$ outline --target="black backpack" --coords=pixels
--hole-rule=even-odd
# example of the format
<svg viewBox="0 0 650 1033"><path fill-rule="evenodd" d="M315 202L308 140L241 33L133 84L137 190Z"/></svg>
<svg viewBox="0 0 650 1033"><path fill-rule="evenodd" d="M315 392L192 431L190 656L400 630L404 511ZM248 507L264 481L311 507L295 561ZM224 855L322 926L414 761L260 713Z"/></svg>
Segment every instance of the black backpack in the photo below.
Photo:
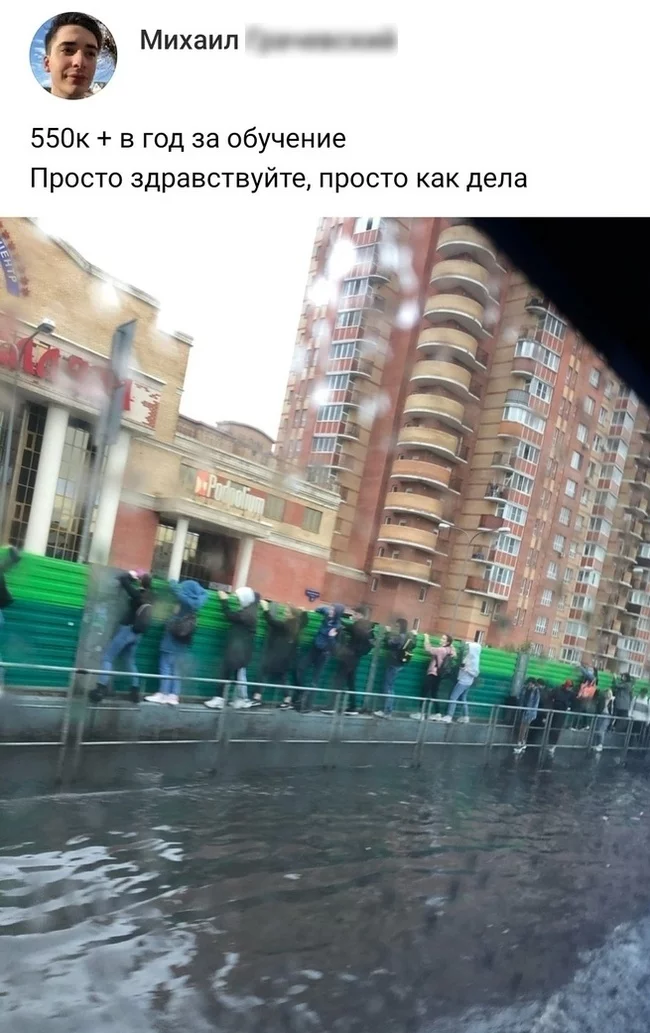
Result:
<svg viewBox="0 0 650 1033"><path fill-rule="evenodd" d="M0 611L11 605L15 601L7 586L4 575L0 575Z"/></svg>
<svg viewBox="0 0 650 1033"><path fill-rule="evenodd" d="M188 645L191 641L197 626L197 619L196 614L191 613L173 615L168 624L168 629L172 637L177 641Z"/></svg>
<svg viewBox="0 0 650 1033"><path fill-rule="evenodd" d="M153 605L149 602L143 602L138 608L135 614L132 625L133 631L137 634L142 634L150 627L153 615Z"/></svg>
<svg viewBox="0 0 650 1033"><path fill-rule="evenodd" d="M454 669L455 663L454 659L451 654L448 654L443 657L442 663L438 666L438 675L440 679L451 675Z"/></svg>

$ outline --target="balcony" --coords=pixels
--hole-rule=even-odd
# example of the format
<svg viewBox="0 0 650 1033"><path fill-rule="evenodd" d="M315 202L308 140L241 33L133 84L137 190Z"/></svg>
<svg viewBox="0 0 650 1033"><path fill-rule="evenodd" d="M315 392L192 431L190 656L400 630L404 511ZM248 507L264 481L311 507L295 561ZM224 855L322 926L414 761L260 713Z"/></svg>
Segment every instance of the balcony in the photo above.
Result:
<svg viewBox="0 0 650 1033"><path fill-rule="evenodd" d="M542 295L535 293L527 297L526 306L527 311L542 315L551 311L552 303Z"/></svg>
<svg viewBox="0 0 650 1033"><path fill-rule="evenodd" d="M611 622L603 623L596 628L604 634L614 636L619 636L621 633L621 625L620 621L615 621Z"/></svg>
<svg viewBox="0 0 650 1033"><path fill-rule="evenodd" d="M443 502L439 499L413 492L390 491L385 495L384 510L408 513L420 516L438 522L443 519Z"/></svg>
<svg viewBox="0 0 650 1033"><path fill-rule="evenodd" d="M631 493L629 499L624 508L629 512L643 520L647 518L648 514L648 499Z"/></svg>
<svg viewBox="0 0 650 1033"><path fill-rule="evenodd" d="M372 562L372 575L388 576L417 582L424 585L439 584L435 579L438 575L433 572L428 564L394 558L375 556Z"/></svg>
<svg viewBox="0 0 650 1033"><path fill-rule="evenodd" d="M437 250L441 257L446 259L462 255L469 255L475 260L490 268L497 266L496 252L492 243L471 225L463 224L449 227L441 232L438 241Z"/></svg>
<svg viewBox="0 0 650 1033"><path fill-rule="evenodd" d="M424 361L415 362L410 378L411 382L418 384L440 385L464 399L471 393L472 379L471 374L463 367L454 363L432 360L434 361Z"/></svg>
<svg viewBox="0 0 650 1033"><path fill-rule="evenodd" d="M429 283L442 293L455 291L459 289L466 291L473 298L480 303L485 303L489 296L489 275L484 267L474 262L466 260L443 260L435 264L432 270Z"/></svg>
<svg viewBox="0 0 650 1033"><path fill-rule="evenodd" d="M510 489L505 484L490 483L487 487L484 494L484 499L496 502L505 501L509 498L509 493Z"/></svg>
<svg viewBox="0 0 650 1033"><path fill-rule="evenodd" d="M465 297L459 294L438 294L428 298L425 305L424 317L434 324L449 321L453 321L469 333L482 338L491 336L483 325L484 315L484 307L473 299Z"/></svg>
<svg viewBox="0 0 650 1033"><path fill-rule="evenodd" d="M458 462L467 462L467 448L461 448L458 437L429 427L403 427L398 434L398 445L410 446L428 450L446 459Z"/></svg>
<svg viewBox="0 0 650 1033"><path fill-rule="evenodd" d="M525 426L524 424L513 421L508 421L502 420L496 435L500 438L511 439L529 442L538 447L540 446L543 438L544 433Z"/></svg>
<svg viewBox="0 0 650 1033"><path fill-rule="evenodd" d="M520 405L528 408L532 408L532 399L530 394L528 391L520 389L509 389L506 393L506 404Z"/></svg>
<svg viewBox="0 0 650 1033"><path fill-rule="evenodd" d="M437 549L437 534L422 529L391 523L382 525L379 530L377 541L401 545L407 545L421 550L428 553L435 553Z"/></svg>
<svg viewBox="0 0 650 1033"><path fill-rule="evenodd" d="M615 609L625 610L627 605L627 593L613 593L606 597L606 605Z"/></svg>
<svg viewBox="0 0 650 1033"><path fill-rule="evenodd" d="M352 357L350 358L330 358L328 362L327 371L330 374L339 374L348 373L352 375L367 378L372 378L374 367L373 363L369 360L358 357Z"/></svg>
<svg viewBox="0 0 650 1033"><path fill-rule="evenodd" d="M492 581L485 577L475 576L468 576L466 584L465 591L470 594L475 594L500 599L508 599L511 585L506 585Z"/></svg>
<svg viewBox="0 0 650 1033"><path fill-rule="evenodd" d="M537 363L535 358L531 357L515 355L512 361L511 371L514 376L519 376L528 379L534 377Z"/></svg>
<svg viewBox="0 0 650 1033"><path fill-rule="evenodd" d="M483 514L479 516L478 521L477 529L484 531L494 531L498 530L504 526L504 519L498 515L492 514Z"/></svg>
<svg viewBox="0 0 650 1033"><path fill-rule="evenodd" d="M403 459L394 461L390 476L404 481L413 481L431 485L440 488L450 488L451 469L422 460Z"/></svg>
<svg viewBox="0 0 650 1033"><path fill-rule="evenodd" d="M438 394L430 393L416 393L407 397L404 409L404 415L430 417L435 416L442 422L460 431L463 427L464 408L461 403Z"/></svg>
<svg viewBox="0 0 650 1033"><path fill-rule="evenodd" d="M493 455L491 465L494 468L510 471L514 471L516 468L517 459L519 458L515 452L495 452Z"/></svg>
<svg viewBox="0 0 650 1033"><path fill-rule="evenodd" d="M437 327L423 330L420 335L418 341L417 350L426 352L438 350L442 351L444 357L450 357L457 361L462 363L472 370L483 369L487 366L488 358L487 352L478 346L474 338L469 334L463 331L447 327Z"/></svg>
<svg viewBox="0 0 650 1033"><path fill-rule="evenodd" d="M368 278L371 282L383 284L388 283L392 277L392 272L379 258L379 250L375 247L373 254L367 261L357 263L349 269L345 276L345 280L363 278Z"/></svg>
<svg viewBox="0 0 650 1033"><path fill-rule="evenodd" d="M648 555L644 555L643 546L641 550L636 556L636 565L645 569L650 569L650 551L648 551Z"/></svg>

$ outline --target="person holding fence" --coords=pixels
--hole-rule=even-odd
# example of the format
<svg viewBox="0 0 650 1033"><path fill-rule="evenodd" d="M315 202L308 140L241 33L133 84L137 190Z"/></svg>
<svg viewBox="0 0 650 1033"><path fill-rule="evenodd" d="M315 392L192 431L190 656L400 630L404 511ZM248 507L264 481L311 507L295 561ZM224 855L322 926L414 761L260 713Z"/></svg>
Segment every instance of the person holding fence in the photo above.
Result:
<svg viewBox="0 0 650 1033"><path fill-rule="evenodd" d="M530 678L524 684L518 704L520 708L518 725L517 742L513 752L518 755L523 753L526 749L531 724L536 720L540 705L541 697L540 686L537 680Z"/></svg>
<svg viewBox="0 0 650 1033"><path fill-rule="evenodd" d="M352 612L351 621L342 628L333 651L335 668L332 685L335 692L348 691L346 714L355 716L359 714L355 692L357 671L362 658L372 650L374 643L374 631L372 623L368 618L368 611L364 606L360 606Z"/></svg>
<svg viewBox="0 0 650 1033"><path fill-rule="evenodd" d="M178 705L181 689L181 678L192 644L197 625L198 612L208 600L208 593L198 582L191 580L179 582L173 580L168 583L177 604L173 614L167 623L160 648L159 672L162 677L157 692L145 697L146 703Z"/></svg>
<svg viewBox="0 0 650 1033"><path fill-rule="evenodd" d="M469 723L469 711L467 700L469 690L475 682L480 672L480 660L482 648L479 642L466 642L466 650L461 665L456 684L450 696L447 712L443 719L446 723L452 723L457 703L461 702L464 708L464 717L459 720L464 723Z"/></svg>
<svg viewBox="0 0 650 1033"><path fill-rule="evenodd" d="M21 554L16 547L10 546L7 554L0 563L0 630L4 625L4 616L3 611L13 603L14 599L6 584L5 577L5 573L17 564L20 560ZM3 693L4 669L0 673L0 697Z"/></svg>
<svg viewBox="0 0 650 1033"><path fill-rule="evenodd" d="M229 623L219 677L221 682L216 694L212 699L205 701L205 706L211 709L222 709L224 705L224 694L226 686L230 683L237 682L239 670L248 668L253 656L260 601L260 596L251 587L241 587L235 591L234 595L239 605L236 610L231 607L228 594L222 590L218 594L224 616ZM258 691L252 700L237 698L232 705L238 708L260 707L262 702L261 695Z"/></svg>
<svg viewBox="0 0 650 1033"><path fill-rule="evenodd" d="M290 606L284 608L284 615L276 603L262 600L260 605L267 628L261 666L261 682L270 684L287 686L290 677L294 686L298 685L297 662L299 637L307 619L306 611ZM280 705L281 709L288 709L290 705L290 694L285 693L284 700Z"/></svg>
<svg viewBox="0 0 650 1033"><path fill-rule="evenodd" d="M426 699L432 699L432 708L431 719L439 721L443 719L444 704L440 697L441 684L442 678L452 673L453 663L457 655L451 636L443 633L439 646L435 647L431 644L429 635L425 633L424 638L424 648L431 658L424 680L423 692L424 698L423 709L426 705Z"/></svg>
<svg viewBox="0 0 650 1033"><path fill-rule="evenodd" d="M341 603L336 605L319 607L315 612L322 616L322 620L313 641L304 653L299 663L299 675L301 686L310 685L315 688L319 687L319 683L327 662L334 650L338 636L342 627L342 618L346 608ZM311 709L311 693L305 694L304 688L300 687L295 689L292 698L292 704L295 709L302 712Z"/></svg>
<svg viewBox="0 0 650 1033"><path fill-rule="evenodd" d="M105 649L100 664L103 673L98 679L96 688L89 693L89 700L93 703L100 703L107 694L111 674L118 659L123 656L126 669L131 675L130 699L136 705L139 701L139 676L136 664L136 653L143 634L149 629L153 615L153 594L151 588L151 576L147 572L139 576L134 570L120 574L117 580L127 596L127 606L117 630Z"/></svg>
<svg viewBox="0 0 650 1033"><path fill-rule="evenodd" d="M408 622L403 618L397 618L394 627L386 626L386 635L384 642L387 652L383 691L385 695L384 709L375 712L375 716L389 718L393 713L395 698L395 687L398 675L411 660L416 644L416 637L414 633L409 633Z"/></svg>
<svg viewBox="0 0 650 1033"><path fill-rule="evenodd" d="M598 753L602 752L604 744L604 737L612 722L614 711L614 694L610 688L597 692L595 699L595 722L593 740L593 745L594 751Z"/></svg>

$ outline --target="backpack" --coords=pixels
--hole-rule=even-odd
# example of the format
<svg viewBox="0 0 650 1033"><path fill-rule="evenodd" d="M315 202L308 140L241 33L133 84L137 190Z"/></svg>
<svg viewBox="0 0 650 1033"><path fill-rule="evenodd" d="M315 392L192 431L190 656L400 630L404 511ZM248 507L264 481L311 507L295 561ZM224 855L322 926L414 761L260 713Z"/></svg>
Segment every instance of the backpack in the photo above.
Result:
<svg viewBox="0 0 650 1033"><path fill-rule="evenodd" d="M143 603L138 608L135 614L132 625L133 631L137 634L142 634L148 629L151 623L153 614L153 608L151 603Z"/></svg>
<svg viewBox="0 0 650 1033"><path fill-rule="evenodd" d="M596 687L595 682L584 681L580 688L577 695L577 699L582 700L591 700L594 696L596 692Z"/></svg>
<svg viewBox="0 0 650 1033"><path fill-rule="evenodd" d="M446 654L443 658L442 662L438 667L437 673L439 678L443 678L451 674L454 666L454 659L451 654Z"/></svg>
<svg viewBox="0 0 650 1033"><path fill-rule="evenodd" d="M4 609L11 605L14 601L14 599L9 590L6 584L4 576L0 575L0 610Z"/></svg>
<svg viewBox="0 0 650 1033"><path fill-rule="evenodd" d="M168 630L173 639L181 643L189 644L196 629L197 621L196 613L189 613L173 615L168 624Z"/></svg>
<svg viewBox="0 0 650 1033"><path fill-rule="evenodd" d="M409 634L402 648L400 659L401 664L406 664L410 662L416 647L417 640L414 636Z"/></svg>

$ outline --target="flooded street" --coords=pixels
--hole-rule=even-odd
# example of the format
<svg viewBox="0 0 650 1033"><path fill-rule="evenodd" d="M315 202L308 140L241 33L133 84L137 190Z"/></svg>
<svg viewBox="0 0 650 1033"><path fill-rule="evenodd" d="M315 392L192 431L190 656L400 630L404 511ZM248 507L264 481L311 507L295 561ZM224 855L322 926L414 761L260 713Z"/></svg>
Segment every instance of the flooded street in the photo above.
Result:
<svg viewBox="0 0 650 1033"><path fill-rule="evenodd" d="M650 1023L650 883L646 875L650 838L647 776L614 768L536 772L533 766L465 767L447 755L438 771L295 772L228 784L3 802L0 832L0 1016L11 1033L112 1031L336 1031L342 1033L453 1031L646 1031Z"/></svg>

